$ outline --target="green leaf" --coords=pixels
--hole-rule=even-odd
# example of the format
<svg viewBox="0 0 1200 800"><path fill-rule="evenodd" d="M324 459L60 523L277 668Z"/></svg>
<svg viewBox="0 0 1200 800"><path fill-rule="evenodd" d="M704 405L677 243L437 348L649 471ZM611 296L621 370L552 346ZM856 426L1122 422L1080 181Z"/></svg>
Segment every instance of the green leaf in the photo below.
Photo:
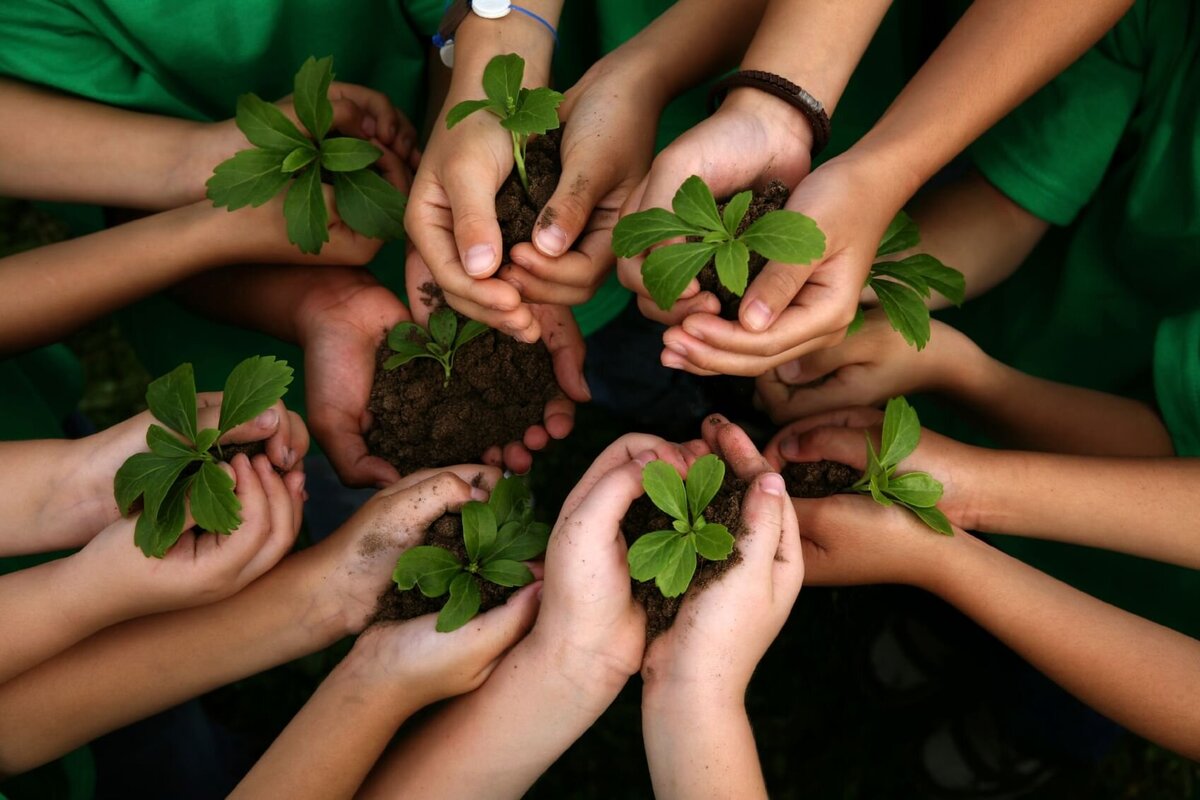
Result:
<svg viewBox="0 0 1200 800"><path fill-rule="evenodd" d="M915 345L919 351L927 344L930 337L930 315L920 295L911 288L889 280L872 278L868 284L874 290L891 325L909 344Z"/></svg>
<svg viewBox="0 0 1200 800"><path fill-rule="evenodd" d="M454 310L443 307L432 313L429 319L429 332L434 341L446 348L449 348L453 344L458 325L457 316Z"/></svg>
<svg viewBox="0 0 1200 800"><path fill-rule="evenodd" d="M702 234L703 230L684 221L673 213L661 208L651 208L644 211L628 215L620 220L613 229L612 238L612 247L617 256L624 258L631 258L657 243L677 237Z"/></svg>
<svg viewBox="0 0 1200 800"><path fill-rule="evenodd" d="M403 223L407 199L405 195L372 170L366 169L358 171L334 173L335 198L338 214L349 227L359 233L369 237L383 239L400 239L404 237L404 227Z"/></svg>
<svg viewBox="0 0 1200 800"><path fill-rule="evenodd" d="M218 165L206 183L208 197L216 207L226 207L231 211L247 206L258 207L274 198L290 180L290 175L281 169L286 157L281 152L256 149L239 151L234 156Z"/></svg>
<svg viewBox="0 0 1200 800"><path fill-rule="evenodd" d="M303 64L295 76L293 103L297 116L301 122L318 141L322 140L330 130L333 119L333 108L328 96L329 87L333 77L332 64L332 57L328 56L320 59L310 56Z"/></svg>
<svg viewBox="0 0 1200 800"><path fill-rule="evenodd" d="M386 359L383 366L385 370L393 370L408 363L418 357L429 357L438 360L436 356L426 351L422 350L421 352L411 352L399 353Z"/></svg>
<svg viewBox="0 0 1200 800"><path fill-rule="evenodd" d="M724 462L714 454L708 454L696 460L689 469L686 484L687 505L691 515L690 519L695 520L700 517L722 486L726 469Z"/></svg>
<svg viewBox="0 0 1200 800"><path fill-rule="evenodd" d="M881 505L887 507L893 504L890 498L887 497L881 485L881 479L886 480L886 474L875 473L871 476L869 484L869 491L875 501Z"/></svg>
<svg viewBox="0 0 1200 800"><path fill-rule="evenodd" d="M644 284L660 309L668 310L713 256L717 245L702 243L680 243L665 246L651 251L643 263L641 270Z"/></svg>
<svg viewBox="0 0 1200 800"><path fill-rule="evenodd" d="M315 160L318 154L317 150L309 144L303 147L298 147L292 151L283 159L280 170L285 173L293 173L307 166Z"/></svg>
<svg viewBox="0 0 1200 800"><path fill-rule="evenodd" d="M163 558L167 552L178 540L183 533L186 520L186 495L193 479L189 478L174 483L163 502L158 515L153 515L144 510L139 516L135 526L135 543L147 557Z"/></svg>
<svg viewBox="0 0 1200 800"><path fill-rule="evenodd" d="M490 554L494 547L497 535L496 519L490 507L479 501L470 501L461 508L462 523L464 530L464 540L470 562L480 562Z"/></svg>
<svg viewBox="0 0 1200 800"><path fill-rule="evenodd" d="M813 219L797 212L786 210L777 210L768 213L753 222L740 238L751 249L769 260L792 264L808 264L824 255L826 241L825 236Z"/></svg>
<svg viewBox="0 0 1200 800"><path fill-rule="evenodd" d="M747 247L741 240L734 240L717 245L715 256L715 265L718 276L724 287L739 297L744 294L748 281L748 272L749 252Z"/></svg>
<svg viewBox="0 0 1200 800"><path fill-rule="evenodd" d="M884 262L891 264L894 269L908 275L918 275L930 289L941 294L956 306L961 305L965 298L965 277L961 272L945 265L936 258L928 254L915 254L895 262Z"/></svg>
<svg viewBox="0 0 1200 800"><path fill-rule="evenodd" d="M273 356L253 356L244 360L234 367L227 379L223 391L219 425L220 432L224 434L237 426L253 419L283 397L293 378L293 370L286 361L278 360Z"/></svg>
<svg viewBox="0 0 1200 800"><path fill-rule="evenodd" d="M185 436L188 441L195 441L197 430L196 416L197 412L197 402L193 366L189 363L185 363L150 383L147 388L146 397L147 404L153 416L171 429Z"/></svg>
<svg viewBox="0 0 1200 800"><path fill-rule="evenodd" d="M895 216L884 233L876 254L877 258L914 247L921 242L916 224L907 213L901 210Z"/></svg>
<svg viewBox="0 0 1200 800"><path fill-rule="evenodd" d="M144 498L143 506L151 517L157 517L162 503L185 468L198 457L166 457L152 453L138 453L128 458L117 471L114 480L114 495L122 515L127 514L132 504L139 496Z"/></svg>
<svg viewBox="0 0 1200 800"><path fill-rule="evenodd" d="M642 482L645 492L659 509L675 519L689 521L688 510L688 500L683 481L674 467L664 461L656 460L646 464L643 470Z"/></svg>
<svg viewBox="0 0 1200 800"><path fill-rule="evenodd" d="M860 307L856 309L854 317L847 328L846 336L850 336L860 330L865 322L865 315L862 308Z"/></svg>
<svg viewBox="0 0 1200 800"><path fill-rule="evenodd" d="M519 96L522 85L525 62L519 55L511 54L497 55L489 61L484 70L482 78L482 84L485 96L500 108L510 109L514 107Z"/></svg>
<svg viewBox="0 0 1200 800"><path fill-rule="evenodd" d="M728 559L734 547L734 538L723 524L710 523L694 532L696 549L702 557L710 561L722 561Z"/></svg>
<svg viewBox="0 0 1200 800"><path fill-rule="evenodd" d="M726 204L722 218L724 227L730 236L736 236L738 228L743 220L752 200L752 192L748 190L734 195Z"/></svg>
<svg viewBox="0 0 1200 800"><path fill-rule="evenodd" d="M237 126L251 143L266 150L277 151L280 158L298 147L311 146L310 140L304 136L277 106L262 100L254 94L243 94L237 101L236 122Z"/></svg>
<svg viewBox="0 0 1200 800"><path fill-rule="evenodd" d="M159 456L170 458L183 458L193 460L198 459L201 451L198 445L194 447L181 441L165 429L152 423L147 430L146 442L152 453Z"/></svg>
<svg viewBox="0 0 1200 800"><path fill-rule="evenodd" d="M502 127L515 133L524 135L543 134L560 126L560 121L557 110L565 97L560 93L546 88L521 89L516 111L501 120Z"/></svg>
<svg viewBox="0 0 1200 800"><path fill-rule="evenodd" d="M676 597L684 593L687 589L695 572L697 564L696 549L690 538L677 536L675 544L671 545L665 569L659 572L655 580L657 586L664 597Z"/></svg>
<svg viewBox="0 0 1200 800"><path fill-rule="evenodd" d="M669 559L673 557L677 542L682 541L683 537L675 531L656 531L644 535L638 538L629 549L627 557L631 576L635 581L650 581L667 568Z"/></svg>
<svg viewBox="0 0 1200 800"><path fill-rule="evenodd" d="M454 577L463 572L463 566L453 554L441 547L429 546L417 546L403 552L397 560L392 578L400 590L408 590L417 585L426 597L438 597L446 593Z"/></svg>
<svg viewBox="0 0 1200 800"><path fill-rule="evenodd" d="M313 165L298 174L294 183L289 189L284 202L284 214L287 221L288 239L299 248L302 253L317 254L329 239L328 227L329 219L322 186L320 169Z"/></svg>
<svg viewBox="0 0 1200 800"><path fill-rule="evenodd" d="M528 561L541 555L546 551L550 532L549 527L543 523L529 523L523 525L517 522L509 522L498 531L496 543L490 556L492 560Z"/></svg>
<svg viewBox="0 0 1200 800"><path fill-rule="evenodd" d="M478 613L481 602L480 590L475 578L467 573L463 572L454 577L449 587L450 598L437 617L436 630L440 632L450 632L462 627Z"/></svg>
<svg viewBox="0 0 1200 800"><path fill-rule="evenodd" d="M950 522L943 512L936 508L926 508L914 507L909 509L920 518L924 523L937 532L950 536L954 535L954 531Z"/></svg>
<svg viewBox="0 0 1200 800"><path fill-rule="evenodd" d="M393 350L401 352L411 345L419 345L422 349L430 340L428 332L416 323L409 321L399 323L390 330L387 338L388 346Z"/></svg>
<svg viewBox="0 0 1200 800"><path fill-rule="evenodd" d="M493 511L497 524L502 526L519 517L523 506L528 504L530 497L530 492L524 480L514 475L501 478L494 487L487 503Z"/></svg>
<svg viewBox="0 0 1200 800"><path fill-rule="evenodd" d="M198 433L195 445L195 449L200 452L208 452L212 447L220 437L220 431L213 428L202 430Z"/></svg>
<svg viewBox="0 0 1200 800"><path fill-rule="evenodd" d="M323 168L332 172L347 172L364 169L377 161L382 156L382 152L368 141L350 137L339 137L326 140L321 147L321 163Z"/></svg>
<svg viewBox="0 0 1200 800"><path fill-rule="evenodd" d="M672 201L672 207L676 215L684 221L707 231L724 231L725 227L721 217L718 213L715 200L710 190L699 176L693 175L686 179L677 191Z"/></svg>
<svg viewBox="0 0 1200 800"><path fill-rule="evenodd" d="M921 472L911 472L890 479L887 494L896 501L910 508L929 508L935 506L942 496L944 489L942 484L927 473Z"/></svg>
<svg viewBox="0 0 1200 800"><path fill-rule="evenodd" d="M447 130L452 128L464 119L477 111L493 107L492 101L488 100L467 100L457 104L447 112L446 121Z"/></svg>
<svg viewBox="0 0 1200 800"><path fill-rule="evenodd" d="M234 479L215 463L205 461L194 478L189 498L191 511L198 527L214 533L229 534L241 524L240 512L242 507L234 492Z"/></svg>
<svg viewBox="0 0 1200 800"><path fill-rule="evenodd" d="M880 262L873 265L870 271L870 277L888 277L909 287L926 299L930 294L930 287L923 277L919 273L899 267L897 262Z"/></svg>
<svg viewBox="0 0 1200 800"><path fill-rule="evenodd" d="M480 577L494 584L505 587L518 587L525 586L534 581L533 573L523 564L515 560L499 559L493 559L483 564L479 570Z"/></svg>
<svg viewBox="0 0 1200 800"><path fill-rule="evenodd" d="M920 439L921 427L917 413L903 396L889 399L885 409L884 421L882 426L880 462L885 469L892 469L915 450Z"/></svg>
<svg viewBox="0 0 1200 800"><path fill-rule="evenodd" d="M459 349L468 342L481 335L488 330L487 326L475 320L468 320L460 329L454 345L455 350Z"/></svg>

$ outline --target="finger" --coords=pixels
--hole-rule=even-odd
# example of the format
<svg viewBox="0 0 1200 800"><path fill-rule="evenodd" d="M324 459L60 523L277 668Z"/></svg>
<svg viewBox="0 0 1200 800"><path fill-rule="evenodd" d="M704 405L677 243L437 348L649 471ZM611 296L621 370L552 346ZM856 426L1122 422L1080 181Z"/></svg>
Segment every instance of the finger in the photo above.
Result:
<svg viewBox="0 0 1200 800"><path fill-rule="evenodd" d="M578 288L543 279L532 274L523 268L515 265L506 265L499 274L500 279L512 286L520 293L523 300L530 303L570 306L581 305L591 299L594 292L591 288Z"/></svg>
<svg viewBox="0 0 1200 800"><path fill-rule="evenodd" d="M253 419L235 427L222 436L218 441L222 444L241 444L265 440L272 436L280 429L282 402L278 402L262 412ZM215 405L197 409L197 429L202 430L219 428L220 405Z"/></svg>
<svg viewBox="0 0 1200 800"><path fill-rule="evenodd" d="M411 188L411 172L406 162L377 138L371 138L369 142L380 151L381 155L373 166L380 170L386 180L401 192L408 194Z"/></svg>
<svg viewBox="0 0 1200 800"><path fill-rule="evenodd" d="M493 185L482 178L477 169L463 162L453 162L446 173L445 188L453 218L454 237L463 269L471 278L478 279L491 276L501 266L502 238L496 214L495 194L500 184Z"/></svg>
<svg viewBox="0 0 1200 800"><path fill-rule="evenodd" d="M686 357L681 355L673 349L665 348L660 354L660 363L665 367L689 372L693 374L704 376L713 376L721 374L719 371L698 367L694 364ZM739 374L731 372L730 374Z"/></svg>
<svg viewBox="0 0 1200 800"><path fill-rule="evenodd" d="M596 542L621 538L620 523L633 501L644 493L642 482L642 469L655 458L655 452L646 451L618 468L611 470L597 481L564 520L564 525L560 526L563 536L571 538L575 531L581 529L586 533L593 533ZM559 537L560 531L556 530L554 535Z"/></svg>
<svg viewBox="0 0 1200 800"><path fill-rule="evenodd" d="M790 505L782 477L778 473L766 472L755 478L746 492L742 505L742 522L744 531L738 542L738 549L749 568L763 575L769 574L780 544L783 531L784 505Z"/></svg>
<svg viewBox="0 0 1200 800"><path fill-rule="evenodd" d="M797 359L786 362L777 370L780 379L783 383L791 385L801 385L813 382L850 365L863 363L871 360L873 350L878 350L878 343L870 341L870 337L858 336L848 336L842 343L832 347L816 350Z"/></svg>
<svg viewBox="0 0 1200 800"><path fill-rule="evenodd" d="M463 633L458 637L468 640L461 645L470 648L472 658L487 665L485 669L490 670L492 664L507 650L519 641L530 629L536 619L540 604L538 594L542 587L542 581L535 581L516 592L502 605L492 609L471 620L470 624L462 629Z"/></svg>
<svg viewBox="0 0 1200 800"><path fill-rule="evenodd" d="M788 418L807 417L829 411L878 403L886 399L886 395L880 396L876 387L870 386L870 368L859 365L852 365L842 368L826 379L811 387L796 387L788 390L787 413Z"/></svg>
<svg viewBox="0 0 1200 800"><path fill-rule="evenodd" d="M562 285L582 289L594 289L602 280L612 257L610 246L606 254L598 249L587 252L572 250L558 257L546 256L527 243L521 243L514 246L510 256L513 263L521 267L536 278ZM594 238L612 241L609 233Z"/></svg>
<svg viewBox="0 0 1200 800"><path fill-rule="evenodd" d="M292 508L293 512L292 527L298 533L303 517L304 503L307 499L307 495L304 489L306 481L306 476L303 472L293 471L284 476L284 483L292 497Z"/></svg>
<svg viewBox="0 0 1200 800"><path fill-rule="evenodd" d="M363 435L363 428L359 418L346 410L325 404L314 407L310 405L310 421L325 453L341 481L350 487L389 486L400 478L400 474L390 463L370 453Z"/></svg>
<svg viewBox="0 0 1200 800"><path fill-rule="evenodd" d="M737 477L743 480L751 480L763 473L771 471L771 466L742 428L731 423L721 415L715 414L707 417L702 424L702 434L706 443L732 470Z"/></svg>
<svg viewBox="0 0 1200 800"><path fill-rule="evenodd" d="M624 435L606 448L596 459L568 495L560 512L560 516L568 516L592 489L606 474L633 461L638 461L643 465L653 460L662 460L673 465L682 473L686 472L687 464L678 447L656 436L648 434L633 433Z"/></svg>
<svg viewBox="0 0 1200 800"><path fill-rule="evenodd" d="M503 453L503 449L499 446L491 446L485 450L482 456L482 462L486 465L499 468L504 468Z"/></svg>
<svg viewBox="0 0 1200 800"><path fill-rule="evenodd" d="M682 332L689 336L689 340L717 351L772 360L776 366L822 348L835 346L844 340L848 321L838 327L841 318L836 314L821 313L825 320L816 323L806 317L807 312L798 305L786 310L774 326L762 333L748 332L739 324L711 314L694 314L685 318L681 324Z"/></svg>
<svg viewBox="0 0 1200 800"><path fill-rule="evenodd" d="M510 442L503 447L503 464L511 471L519 475L524 475L530 470L533 460L532 453L520 442Z"/></svg>
<svg viewBox="0 0 1200 800"><path fill-rule="evenodd" d="M302 463L304 458L307 454L311 443L311 438L307 427L298 413L289 410L286 415L288 419L289 438L287 445L293 455L292 466Z"/></svg>
<svg viewBox="0 0 1200 800"><path fill-rule="evenodd" d="M699 291L698 283L684 292L691 297L682 297L668 310L664 311L648 296L637 295L638 310L647 318L668 325L678 325L687 317L697 314L708 314L715 315L720 313L720 302L713 293Z"/></svg>
<svg viewBox="0 0 1200 800"><path fill-rule="evenodd" d="M406 115L397 111L398 130L391 146L394 152L411 167L415 167L412 162L414 155L420 156L417 151L418 133L415 127Z"/></svg>
<svg viewBox="0 0 1200 800"><path fill-rule="evenodd" d="M544 414L544 422L545 430L552 439L559 440L565 438L573 428L575 417L575 403L564 397L560 396L553 399L547 403Z"/></svg>
<svg viewBox="0 0 1200 800"><path fill-rule="evenodd" d="M415 545L422 541L429 526L443 514L459 511L464 504L473 499L472 486L452 472L441 472L401 492L385 494L381 492L375 499L377 509L376 513L392 536L392 543L405 548Z"/></svg>
<svg viewBox="0 0 1200 800"><path fill-rule="evenodd" d="M534 229L533 244L540 253L552 258L563 255L584 230L598 204L614 187L615 179L614 160L587 158L596 155L585 151L583 159L567 156L557 188L539 215Z"/></svg>
<svg viewBox="0 0 1200 800"><path fill-rule="evenodd" d="M806 568L798 518L794 505L786 496L781 506L782 518L782 529L777 551L774 556L772 566L773 573L772 592L775 602L784 601L790 605L794 603L804 581Z"/></svg>
<svg viewBox="0 0 1200 800"><path fill-rule="evenodd" d="M840 331L823 338L809 340L793 348L780 350L773 351L771 343L765 340L751 348L763 354L726 349L723 344L704 341L676 328L670 330L671 353L675 354L671 362L697 374L723 374L747 377L757 377L785 362L816 349L835 345L844 338L844 331ZM684 320L685 327L689 320L710 315L694 315ZM669 340L664 333L664 342Z"/></svg>
<svg viewBox="0 0 1200 800"><path fill-rule="evenodd" d="M233 546L249 555L256 551L269 532L271 523L271 513L266 492L259 474L245 454L239 454L229 463L235 474L235 494L241 505L241 523L233 537Z"/></svg>
<svg viewBox="0 0 1200 800"><path fill-rule="evenodd" d="M409 474L381 491L377 496L388 496L410 488L444 472L450 472L479 492L472 492L472 499L486 500L491 491L502 476L501 470L490 466L471 464L466 464L439 468L422 469Z"/></svg>
<svg viewBox="0 0 1200 800"><path fill-rule="evenodd" d="M739 308L739 319L743 327L754 332L764 332L792 302L799 293L812 273L815 265L804 266L771 261L767 264L746 290Z"/></svg>
<svg viewBox="0 0 1200 800"><path fill-rule="evenodd" d="M466 317L477 320L522 343L530 344L542 337L541 327L532 308L527 304L522 304L513 310L501 312L496 311L487 306L480 305L462 296L446 291L445 296L446 302L455 310ZM511 289L515 288L499 280L478 281L479 284L502 284Z"/></svg>
<svg viewBox="0 0 1200 800"><path fill-rule="evenodd" d="M799 460L786 458L780 450L782 442L786 439L793 438L813 430L826 427L845 427L860 430L882 425L883 413L877 409L865 407L853 407L840 409L797 420L782 428L770 441L764 451L764 455L775 468L780 469L790 461Z"/></svg>
<svg viewBox="0 0 1200 800"><path fill-rule="evenodd" d="M588 402L591 398L591 391L582 372L586 353L586 345L580 329L569 309L564 307L540 306L536 310L541 324L543 341L552 358L556 381L569 398L577 402Z"/></svg>
<svg viewBox="0 0 1200 800"><path fill-rule="evenodd" d="M545 448L550 440L549 434L543 425L534 425L527 429L522 439L522 443L529 451L537 451Z"/></svg>
<svg viewBox="0 0 1200 800"><path fill-rule="evenodd" d="M782 458L790 462L812 462L826 460L836 461L863 470L866 465L865 429L834 427L822 427L799 434L788 434L779 440L779 451Z"/></svg>
<svg viewBox="0 0 1200 800"><path fill-rule="evenodd" d="M399 112L384 93L355 84L335 82L330 84L329 95L336 108L337 101L351 101L362 109L366 118L369 122L370 128L364 127L362 133L366 138L377 137L387 145L392 142L398 130Z"/></svg>
<svg viewBox="0 0 1200 800"><path fill-rule="evenodd" d="M333 109L333 118L332 129L343 134L357 138L367 138L372 135L367 132L364 122L366 115L362 106L347 98L330 98Z"/></svg>
<svg viewBox="0 0 1200 800"><path fill-rule="evenodd" d="M298 524L293 505L293 495L265 457L259 456L254 459L252 464L265 492L269 522L265 537L260 538L252 557L242 572L248 583L263 574L281 560L291 548L298 533Z"/></svg>

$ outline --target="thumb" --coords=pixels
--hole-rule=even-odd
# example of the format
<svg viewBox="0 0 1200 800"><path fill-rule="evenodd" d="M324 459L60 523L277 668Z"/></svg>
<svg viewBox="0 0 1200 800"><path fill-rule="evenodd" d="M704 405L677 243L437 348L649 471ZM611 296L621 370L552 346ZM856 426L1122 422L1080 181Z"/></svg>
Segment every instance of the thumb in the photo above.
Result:
<svg viewBox="0 0 1200 800"><path fill-rule="evenodd" d="M587 402L591 400L591 393L583 372L586 349L586 343L569 307L539 305L537 309L542 329L542 338L551 356L556 380L567 396L575 402Z"/></svg>
<svg viewBox="0 0 1200 800"><path fill-rule="evenodd" d="M533 244L539 252L550 257L560 257L582 233L598 203L612 188L612 169L577 159L572 159L568 156L567 162L563 164L563 171L554 193L542 210L534 227ZM585 157L594 154L584 152Z"/></svg>
<svg viewBox="0 0 1200 800"><path fill-rule="evenodd" d="M764 575L769 573L779 550L784 528L786 507L790 506L782 478L778 473L767 472L758 476L745 494L742 509L742 521L745 531L739 541L738 548L749 568Z"/></svg>
<svg viewBox="0 0 1200 800"><path fill-rule="evenodd" d="M539 596L543 583L537 580L514 593L505 604L490 610L472 620L470 626L462 629L469 632L469 644L463 643L472 653L473 659L488 671L498 658L528 632L536 619L540 603Z"/></svg>
<svg viewBox="0 0 1200 800"><path fill-rule="evenodd" d="M772 261L768 263L749 286L740 305L739 320L744 328L753 332L762 332L771 326L779 316L792 302L814 270L815 265L803 266Z"/></svg>

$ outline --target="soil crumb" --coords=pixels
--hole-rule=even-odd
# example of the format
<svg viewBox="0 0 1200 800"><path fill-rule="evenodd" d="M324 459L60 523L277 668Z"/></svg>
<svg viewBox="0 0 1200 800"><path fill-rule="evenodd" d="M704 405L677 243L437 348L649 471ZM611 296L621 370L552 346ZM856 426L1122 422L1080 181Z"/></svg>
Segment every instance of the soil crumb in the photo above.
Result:
<svg viewBox="0 0 1200 800"><path fill-rule="evenodd" d="M845 464L828 460L816 462L790 463L781 470L789 496L796 498L823 498L846 490L862 476L859 471Z"/></svg>

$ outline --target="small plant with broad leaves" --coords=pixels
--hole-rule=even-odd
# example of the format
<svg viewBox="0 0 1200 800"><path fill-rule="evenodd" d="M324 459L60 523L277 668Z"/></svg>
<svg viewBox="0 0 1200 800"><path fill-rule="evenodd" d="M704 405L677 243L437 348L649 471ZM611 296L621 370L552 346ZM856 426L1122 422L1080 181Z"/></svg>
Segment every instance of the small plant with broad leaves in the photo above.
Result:
<svg viewBox="0 0 1200 800"><path fill-rule="evenodd" d="M890 399L886 407L880 449L877 453L869 435L867 435L867 468L860 479L850 487L849 491L870 495L881 505L890 506L894 503L910 510L932 529L946 535L953 535L953 529L948 519L936 506L943 493L943 485L926 472L910 472L897 475L897 465L915 450L919 442L921 431L918 415L904 397Z"/></svg>
<svg viewBox="0 0 1200 800"><path fill-rule="evenodd" d="M748 284L750 252L754 252L770 260L794 264L807 264L824 255L825 237L812 218L790 210L774 210L753 221L740 236L738 230L751 204L752 191L744 191L734 195L720 214L712 193L701 178L693 175L682 184L672 201L673 213L661 208L653 208L623 217L613 229L612 245L617 257L630 258L659 243L672 238L687 237L695 240L663 246L650 251L642 266L642 277L647 290L661 309L668 310L709 261L713 261L719 280L733 295L742 296Z"/></svg>
<svg viewBox="0 0 1200 800"><path fill-rule="evenodd" d="M958 306L962 304L965 294L965 279L961 272L946 266L930 254L914 254L899 260L877 261L871 268L866 285L874 291L892 327L902 335L907 342L920 350L928 343L931 334L930 313L924 302L934 290ZM900 211L890 224L876 253L877 260L914 247L921 242L917 225L904 211ZM864 322L861 308L847 332L852 333Z"/></svg>
<svg viewBox="0 0 1200 800"><path fill-rule="evenodd" d="M284 209L288 237L303 253L316 254L328 240L328 212L322 187L323 179L332 183L338 215L347 226L365 236L382 239L402 239L406 197L370 167L383 155L369 142L353 137L328 137L335 115L327 93L333 77L331 57L309 58L295 75L293 103L296 114L309 135L303 134L279 108L251 93L242 95L237 101L236 124L255 148L244 150L217 166L207 185L207 196L215 205L232 211L247 206L261 206L287 187Z"/></svg>
<svg viewBox="0 0 1200 800"><path fill-rule="evenodd" d="M530 89L522 87L525 63L518 54L498 55L490 60L483 73L482 84L486 99L462 101L450 109L446 118L447 129L452 128L464 119L477 111L486 110L499 117L501 126L511 134L514 160L521 183L528 194L530 188L525 159L528 142L533 135L540 135L561 126L557 110L565 97L560 93L545 87Z"/></svg>
<svg viewBox="0 0 1200 800"><path fill-rule="evenodd" d="M410 548L397 559L393 578L399 590L418 588L425 597L435 598L450 594L438 616L435 630L449 633L463 626L478 613L481 603L480 580L504 587L515 588L525 586L535 579L523 562L537 557L545 552L549 537L549 526L533 521L528 488L519 477L507 477L498 482L487 503L472 501L462 506L461 515L466 556L465 562L445 548L427 545Z"/></svg>
<svg viewBox="0 0 1200 800"><path fill-rule="evenodd" d="M114 491L122 515L141 497L142 510L135 527L135 543L147 557L162 558L183 533L188 505L197 526L214 533L229 534L239 526L241 505L234 492L234 480L217 465L222 458L218 439L240 424L250 421L282 398L292 380L293 370L287 363L270 356L254 356L238 364L229 375L223 392L218 428L198 430L196 391L192 364L184 364L148 385L146 400L151 413L167 428L151 423L145 437L151 452L135 454L126 460L115 476Z"/></svg>
<svg viewBox="0 0 1200 800"><path fill-rule="evenodd" d="M489 330L486 326L474 320L467 320L460 327L458 315L451 309L443 307L431 313L427 330L412 322L401 322L389 332L387 340L389 348L396 353L385 361L384 368L388 370L394 369L417 358L429 358L438 361L443 367L445 374L444 385L448 385L452 372L455 355L462 346Z"/></svg>
<svg viewBox="0 0 1200 800"><path fill-rule="evenodd" d="M724 525L708 522L702 515L723 484L726 465L715 455L710 454L697 459L689 469L686 485L672 466L662 461L652 461L643 469L643 487L655 506L673 519L673 529L647 533L638 538L629 549L628 561L632 578L639 581L653 580L664 597L676 597L687 591L697 567L697 555L709 561L724 561L731 555L735 539Z"/></svg>

